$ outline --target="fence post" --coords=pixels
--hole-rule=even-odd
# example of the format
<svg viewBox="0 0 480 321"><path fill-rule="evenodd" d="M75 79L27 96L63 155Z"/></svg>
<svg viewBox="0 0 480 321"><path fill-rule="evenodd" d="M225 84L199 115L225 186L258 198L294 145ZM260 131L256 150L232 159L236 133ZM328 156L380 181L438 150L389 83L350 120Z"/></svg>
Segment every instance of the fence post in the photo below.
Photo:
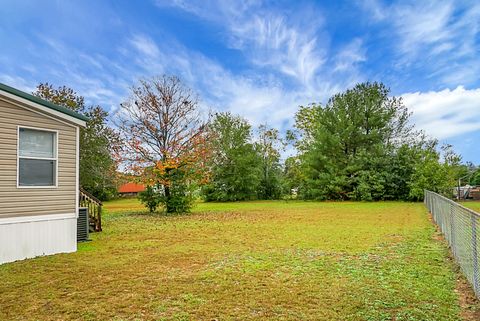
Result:
<svg viewBox="0 0 480 321"><path fill-rule="evenodd" d="M471 214L472 232L472 241L473 261L472 259L473 265L473 282L474 292L478 294L480 290L479 285L478 255L477 242L477 224L475 215Z"/></svg>
<svg viewBox="0 0 480 321"><path fill-rule="evenodd" d="M454 257L456 257L457 253L455 245L455 226L454 209L454 205L452 204L450 204L450 244Z"/></svg>
<svg viewBox="0 0 480 321"><path fill-rule="evenodd" d="M434 192L425 191L425 204L431 213L435 222L448 242L453 255L463 271L469 282L472 286L477 298L480 298L480 267L479 246L480 232L478 231L480 222L480 214ZM471 244L467 245L470 240ZM470 216L470 224L468 219Z"/></svg>

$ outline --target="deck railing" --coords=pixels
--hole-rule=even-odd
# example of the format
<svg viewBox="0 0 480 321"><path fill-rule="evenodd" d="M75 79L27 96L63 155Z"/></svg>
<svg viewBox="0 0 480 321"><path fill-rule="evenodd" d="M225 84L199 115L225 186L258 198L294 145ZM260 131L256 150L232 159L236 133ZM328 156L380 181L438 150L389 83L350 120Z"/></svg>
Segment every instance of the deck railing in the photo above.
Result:
<svg viewBox="0 0 480 321"><path fill-rule="evenodd" d="M102 211L102 202L94 196L85 190L80 187L79 196L79 203L80 207L84 207L88 208L90 226L91 230L98 232L102 231L102 225L101 221Z"/></svg>

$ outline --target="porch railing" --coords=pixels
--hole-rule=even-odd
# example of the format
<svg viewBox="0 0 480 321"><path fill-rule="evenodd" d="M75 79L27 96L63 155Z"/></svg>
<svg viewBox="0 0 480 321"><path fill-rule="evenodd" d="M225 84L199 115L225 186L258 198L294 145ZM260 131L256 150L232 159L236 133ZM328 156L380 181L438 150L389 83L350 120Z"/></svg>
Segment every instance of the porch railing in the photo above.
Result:
<svg viewBox="0 0 480 321"><path fill-rule="evenodd" d="M102 225L101 221L102 211L102 202L97 198L82 188L80 188L79 193L79 203L80 207L88 208L90 226L90 230L98 232L102 231Z"/></svg>

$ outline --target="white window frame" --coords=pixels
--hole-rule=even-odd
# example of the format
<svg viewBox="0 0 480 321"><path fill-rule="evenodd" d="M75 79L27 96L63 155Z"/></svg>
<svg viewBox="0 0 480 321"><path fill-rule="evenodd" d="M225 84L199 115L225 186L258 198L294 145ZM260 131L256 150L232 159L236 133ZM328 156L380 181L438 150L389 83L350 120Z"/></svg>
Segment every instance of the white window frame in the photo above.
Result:
<svg viewBox="0 0 480 321"><path fill-rule="evenodd" d="M26 126L22 126L18 125L17 128L17 176L16 180L18 189L54 189L58 188L58 170L59 166L58 153L58 146L59 134L58 130L55 130L44 128ZM55 185L45 186L21 186L19 183L19 168L20 158L27 159L50 160L54 160L56 164L55 173ZM20 129L30 129L35 130L55 133L55 144L54 148L55 154L55 158L35 157L30 157L20 156Z"/></svg>

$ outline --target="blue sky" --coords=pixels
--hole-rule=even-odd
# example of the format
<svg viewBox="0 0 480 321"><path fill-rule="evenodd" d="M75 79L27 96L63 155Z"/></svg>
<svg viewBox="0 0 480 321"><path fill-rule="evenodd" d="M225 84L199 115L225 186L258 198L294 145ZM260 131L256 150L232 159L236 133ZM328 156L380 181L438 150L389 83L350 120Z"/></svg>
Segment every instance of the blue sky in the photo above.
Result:
<svg viewBox="0 0 480 321"><path fill-rule="evenodd" d="M129 89L139 78L163 74L176 74L199 93L205 107L241 114L255 124L266 123L284 130L292 126L294 114L298 106L314 102L326 102L331 95L363 81L381 81L391 88L393 95L402 96L416 126L444 142L451 143L464 159L480 164L480 20L480 3L476 1L411 1L385 2L372 0L358 1L183 1L179 0L123 1L35 1L5 0L0 7L0 82L31 92L39 82L70 86L85 97L90 104L98 104L113 113L128 95Z"/></svg>

